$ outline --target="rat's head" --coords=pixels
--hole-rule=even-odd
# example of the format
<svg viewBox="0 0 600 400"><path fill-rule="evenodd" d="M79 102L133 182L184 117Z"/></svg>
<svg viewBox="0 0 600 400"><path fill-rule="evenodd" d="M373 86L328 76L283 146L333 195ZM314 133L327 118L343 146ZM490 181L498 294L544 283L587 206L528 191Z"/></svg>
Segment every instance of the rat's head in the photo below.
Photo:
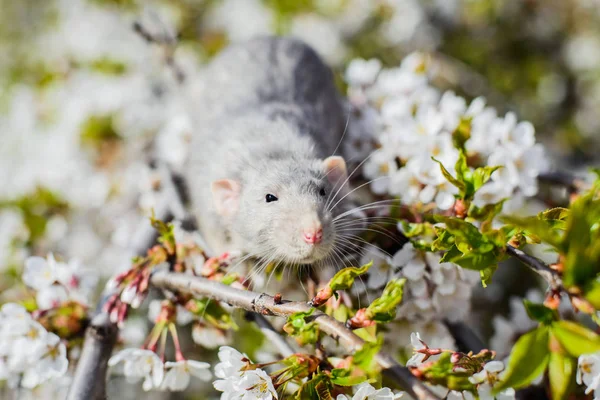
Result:
<svg viewBox="0 0 600 400"><path fill-rule="evenodd" d="M233 233L243 240L246 250L256 256L269 260L298 264L310 264L323 259L332 254L336 238L334 219L343 207L338 202L347 192L346 188L347 169L342 157L333 156L322 160L302 160L287 158L270 160L263 165L248 167L238 180L224 179L213 182L212 187L214 205L217 212L228 221Z"/></svg>

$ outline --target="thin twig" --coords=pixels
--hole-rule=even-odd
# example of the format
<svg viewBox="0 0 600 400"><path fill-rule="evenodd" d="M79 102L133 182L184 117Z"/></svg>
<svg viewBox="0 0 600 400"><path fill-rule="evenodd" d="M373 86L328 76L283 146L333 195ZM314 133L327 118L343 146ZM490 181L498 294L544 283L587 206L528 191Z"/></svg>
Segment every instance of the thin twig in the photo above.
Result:
<svg viewBox="0 0 600 400"><path fill-rule="evenodd" d="M545 263L537 258L530 255L508 244L506 248L508 254L517 259L544 278L553 290L558 290L562 288L562 280L557 271L554 270Z"/></svg>
<svg viewBox="0 0 600 400"><path fill-rule="evenodd" d="M243 309L260 314L287 317L297 312L308 312L312 309L307 303L286 301L276 302L272 296L239 289L203 278L172 272L161 271L154 274L151 280L152 285L158 288L174 290L227 303L234 307ZM374 357L386 374L399 383L402 388L415 398L421 400L427 400L439 399L406 368L400 365L390 356L384 352L380 352ZM318 310L314 310L310 318L316 322L322 332L335 339L348 351L354 352L362 348L365 342L339 321Z"/></svg>

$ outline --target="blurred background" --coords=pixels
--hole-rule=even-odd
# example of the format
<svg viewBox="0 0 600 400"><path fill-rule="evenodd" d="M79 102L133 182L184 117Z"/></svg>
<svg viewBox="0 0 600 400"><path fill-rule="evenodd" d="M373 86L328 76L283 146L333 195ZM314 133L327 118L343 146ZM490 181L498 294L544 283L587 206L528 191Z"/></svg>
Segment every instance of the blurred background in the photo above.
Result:
<svg viewBox="0 0 600 400"><path fill-rule="evenodd" d="M379 58L385 66L397 66L405 55L415 50L429 52L440 64L434 81L441 89L451 89L470 99L482 95L502 114L510 109L536 126L537 139L545 145L556 168L576 171L599 162L600 133L600 0L169 0L160 1L124 0L0 0L0 293L4 302L20 289L18 281L26 256L54 251L66 259L78 257L91 272L105 278L128 267L131 254L129 241L139 222L155 205L156 173L147 165L155 156L180 169L185 161L186 143L194 130L181 92L186 80L201 73L204 65L230 43L263 34L293 35L311 44L335 72L340 89L344 93L343 71L353 58ZM522 294L535 283L534 277L516 278L509 265L485 294L476 292L474 320L492 308L511 317L511 294ZM125 338L134 344L145 337L144 315L125 330ZM489 320L475 326L487 338L500 328ZM506 320L503 332L510 338L510 327L523 323L513 316ZM150 155L149 148L156 148L159 153Z"/></svg>

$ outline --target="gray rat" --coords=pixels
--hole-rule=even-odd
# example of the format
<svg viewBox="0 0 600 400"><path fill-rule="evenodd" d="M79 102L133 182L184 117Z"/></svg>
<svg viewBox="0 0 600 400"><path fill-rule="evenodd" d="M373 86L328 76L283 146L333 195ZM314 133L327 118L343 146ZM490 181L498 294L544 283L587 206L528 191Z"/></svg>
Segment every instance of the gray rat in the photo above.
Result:
<svg viewBox="0 0 600 400"><path fill-rule="evenodd" d="M334 155L343 136L346 120L343 103L335 87L332 72L312 49L302 42L290 38L262 37L229 47L212 61L194 89L196 128L191 142L190 155L185 171L193 211L199 222L202 235L214 251L221 252L237 249L266 262L273 261L289 264L312 264L328 260L341 261L342 252L347 251L350 226L342 213L351 214L346 164L342 157ZM346 228L340 227L343 220Z"/></svg>

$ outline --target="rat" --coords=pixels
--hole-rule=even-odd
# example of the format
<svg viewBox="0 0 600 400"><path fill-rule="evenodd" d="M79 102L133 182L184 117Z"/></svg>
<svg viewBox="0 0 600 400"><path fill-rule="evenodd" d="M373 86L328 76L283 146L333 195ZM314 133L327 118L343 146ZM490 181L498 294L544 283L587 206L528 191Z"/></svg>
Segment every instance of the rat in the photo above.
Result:
<svg viewBox="0 0 600 400"><path fill-rule="evenodd" d="M235 249L263 261L265 265L271 262L300 265L342 261L343 255L350 248L349 237L360 228L348 220L353 214L353 203L349 199L348 171L343 157L335 154L344 135L347 119L343 101L335 86L332 72L309 46L298 40L287 37L261 37L228 47L212 60L193 88L195 127L185 172L193 213L198 220L201 234L213 251L220 253Z"/></svg>

